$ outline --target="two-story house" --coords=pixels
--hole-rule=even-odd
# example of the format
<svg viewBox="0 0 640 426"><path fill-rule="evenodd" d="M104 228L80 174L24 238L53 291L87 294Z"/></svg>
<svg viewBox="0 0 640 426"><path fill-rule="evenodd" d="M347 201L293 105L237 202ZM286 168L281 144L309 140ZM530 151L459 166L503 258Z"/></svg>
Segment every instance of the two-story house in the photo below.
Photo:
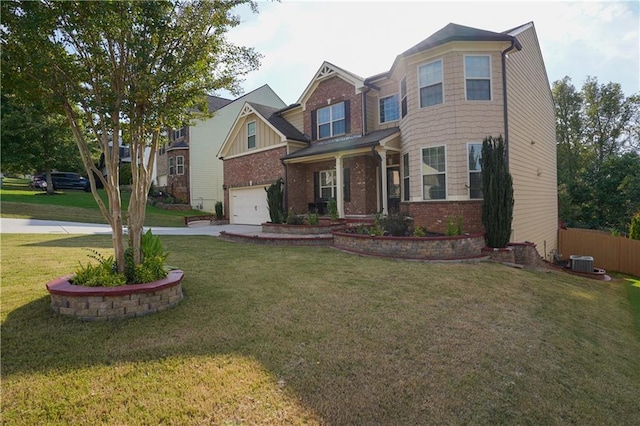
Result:
<svg viewBox="0 0 640 426"><path fill-rule="evenodd" d="M269 220L264 188L280 178L285 184L285 206L300 214L312 209L323 210L328 199L336 199L340 217L368 216L378 212L403 211L414 218L414 223L435 231L444 231L448 219L462 216L464 232L482 231L481 210L482 199L480 155L484 137L503 135L507 143L509 168L513 177L515 199L512 240L535 242L543 256L557 245L556 159L554 106L543 60L533 22L502 32L495 32L451 24L397 56L389 70L365 79L330 63L323 63L296 103L281 110L267 109L258 104L245 103L219 153L224 162L225 198L232 223L261 223Z"/></svg>

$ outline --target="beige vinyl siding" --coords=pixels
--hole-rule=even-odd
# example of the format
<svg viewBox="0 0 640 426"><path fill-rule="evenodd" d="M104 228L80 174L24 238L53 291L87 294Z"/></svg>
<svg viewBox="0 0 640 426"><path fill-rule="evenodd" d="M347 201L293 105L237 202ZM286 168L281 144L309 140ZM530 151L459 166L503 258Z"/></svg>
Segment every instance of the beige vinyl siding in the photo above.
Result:
<svg viewBox="0 0 640 426"><path fill-rule="evenodd" d="M303 112L301 107L299 107L282 113L282 117L286 120L302 133L304 133L304 117Z"/></svg>
<svg viewBox="0 0 640 426"><path fill-rule="evenodd" d="M500 49L507 47L502 44L493 44L495 50L480 50L474 49L475 44L467 45L455 44L456 50L439 50L440 55L417 55L408 60L406 66L408 105L408 114L400 123L403 141L403 153L409 153L411 175L410 180L411 201L422 201L422 177L421 172L422 148L446 145L447 191L447 200L469 200L467 156L467 143L481 143L484 136L504 134L503 106L501 76ZM464 71L464 54L486 54L491 56L491 101L466 101ZM420 108L420 94L418 84L418 66L442 58L443 68L443 103L436 105ZM488 47L483 43L484 49Z"/></svg>
<svg viewBox="0 0 640 426"><path fill-rule="evenodd" d="M514 183L514 196L513 241L530 241L535 243L540 254L547 258L550 251L557 247L557 188L555 114L553 101L546 71L534 27L530 27L516 36L524 48L518 52L510 52L507 61L507 67L509 134L509 151L510 169Z"/></svg>
<svg viewBox="0 0 640 426"><path fill-rule="evenodd" d="M398 126L401 117L400 94L400 87L399 82L392 80L388 80L382 83L378 83L381 90L378 93L373 105L374 115L374 121L376 126L376 130L381 129L385 129ZM391 121L384 123L380 123L380 99L394 94L398 94L398 99L399 119L395 121Z"/></svg>
<svg viewBox="0 0 640 426"><path fill-rule="evenodd" d="M258 116L254 112L239 119L237 125L233 128L233 132L230 136L231 145L227 153L227 157L231 157L237 155L263 149L282 143L282 137L278 134ZM247 124L251 122L256 122L256 145L254 149L248 149L247 144Z"/></svg>
<svg viewBox="0 0 640 426"><path fill-rule="evenodd" d="M214 212L216 201L224 201L223 178L223 162L217 158L218 152L245 102L252 102L277 108L282 108L287 106L267 84L237 99L214 113L214 116L206 120L198 121L196 125L190 127L190 142L189 157L190 163L190 197L192 206L196 208L201 205L203 211Z"/></svg>
<svg viewBox="0 0 640 426"><path fill-rule="evenodd" d="M366 128L368 133L379 129L378 124L378 118L377 116L378 112L378 108L377 103L379 98L376 91L373 90L366 93L366 116L365 114L366 122Z"/></svg>

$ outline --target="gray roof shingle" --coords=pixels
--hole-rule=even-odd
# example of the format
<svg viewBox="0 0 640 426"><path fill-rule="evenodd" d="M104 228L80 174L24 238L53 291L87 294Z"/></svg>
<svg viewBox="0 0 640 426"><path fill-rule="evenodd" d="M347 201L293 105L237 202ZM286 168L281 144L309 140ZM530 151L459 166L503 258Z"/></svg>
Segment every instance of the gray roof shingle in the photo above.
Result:
<svg viewBox="0 0 640 426"><path fill-rule="evenodd" d="M247 102L252 108L265 118L288 139L298 141L309 142L309 138L302 133L290 123L278 114L281 108L275 108L250 102Z"/></svg>

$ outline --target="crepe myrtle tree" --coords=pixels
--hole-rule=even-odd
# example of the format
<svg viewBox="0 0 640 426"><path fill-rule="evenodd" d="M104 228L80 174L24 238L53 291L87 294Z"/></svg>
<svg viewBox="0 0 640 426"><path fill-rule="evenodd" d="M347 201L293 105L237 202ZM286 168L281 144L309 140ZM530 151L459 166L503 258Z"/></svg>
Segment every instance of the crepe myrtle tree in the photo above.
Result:
<svg viewBox="0 0 640 426"><path fill-rule="evenodd" d="M260 55L250 48L234 45L226 39L227 32L241 22L233 12L236 7L245 4L257 13L257 4L247 0L185 1L110 1L92 2L28 1L1 1L2 14L1 33L4 78L24 91L24 95L45 100L63 111L69 123L89 179L93 195L102 213L110 225L118 271L123 272L125 247L123 227L126 221L135 265L141 262L140 245L148 191L151 183L156 153L163 129L179 127L194 121L193 110L206 111L205 95L223 88L238 95L243 76L259 66ZM123 218L118 166L120 140L129 145L132 161L132 188L127 215ZM105 176L92 161L91 149L96 144L104 157ZM96 179L100 180L106 191L109 205L104 204L96 190Z"/></svg>

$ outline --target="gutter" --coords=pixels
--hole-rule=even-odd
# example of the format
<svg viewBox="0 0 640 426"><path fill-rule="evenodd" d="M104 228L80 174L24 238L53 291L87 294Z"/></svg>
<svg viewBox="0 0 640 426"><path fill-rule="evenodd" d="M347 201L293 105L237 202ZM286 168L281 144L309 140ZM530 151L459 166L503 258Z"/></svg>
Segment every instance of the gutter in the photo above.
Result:
<svg viewBox="0 0 640 426"><path fill-rule="evenodd" d="M522 49L522 46L514 36L511 40L511 45L506 49L501 52L502 68L503 97L503 109L505 149L506 157L507 169L509 166L509 135L508 116L507 93L506 61L507 53L515 49L519 51Z"/></svg>

